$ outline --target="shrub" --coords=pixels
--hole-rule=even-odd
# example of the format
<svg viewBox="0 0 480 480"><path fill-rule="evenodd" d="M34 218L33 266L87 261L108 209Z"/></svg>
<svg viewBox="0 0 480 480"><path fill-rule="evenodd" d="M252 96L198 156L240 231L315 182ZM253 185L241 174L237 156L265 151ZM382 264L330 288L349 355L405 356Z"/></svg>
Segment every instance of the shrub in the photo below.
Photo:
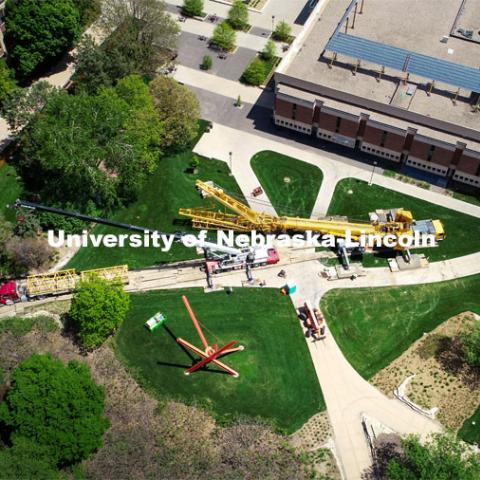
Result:
<svg viewBox="0 0 480 480"><path fill-rule="evenodd" d="M49 355L34 354L19 364L12 373L10 378L11 386L4 400L0 405L0 420L11 430L10 441L14 446L19 445L27 439L32 442L36 451L41 450L44 456L50 460L52 465L61 466L75 463L87 458L90 454L101 446L103 434L109 426L109 421L103 415L105 395L103 389L94 383L87 366L77 361L71 361L66 365Z"/></svg>
<svg viewBox="0 0 480 480"><path fill-rule="evenodd" d="M95 276L80 282L75 291L73 297L69 316L73 323L74 328L81 342L86 348L90 349L98 347L118 328L123 321L127 312L130 300L128 294L124 292L122 285L115 282L110 282Z"/></svg>
<svg viewBox="0 0 480 480"><path fill-rule="evenodd" d="M265 63L259 58L255 58L250 64L244 72L241 79L244 82L250 85L257 86L261 85L264 81L267 75Z"/></svg>
<svg viewBox="0 0 480 480"><path fill-rule="evenodd" d="M466 362L471 365L476 367L480 367L480 322L475 322L474 326L466 333L463 334L461 338L463 343L464 353Z"/></svg>
<svg viewBox="0 0 480 480"><path fill-rule="evenodd" d="M277 25L273 33L273 38L280 41L287 42L289 39L291 35L292 29L290 25L286 22L282 21L277 24Z"/></svg>
<svg viewBox="0 0 480 480"><path fill-rule="evenodd" d="M208 55L205 55L202 60L201 67L202 70L209 70L212 68L213 62L212 57Z"/></svg>
<svg viewBox="0 0 480 480"><path fill-rule="evenodd" d="M182 12L184 15L189 17L202 16L203 12L203 9L204 5L203 0L184 0L184 2L182 8Z"/></svg>

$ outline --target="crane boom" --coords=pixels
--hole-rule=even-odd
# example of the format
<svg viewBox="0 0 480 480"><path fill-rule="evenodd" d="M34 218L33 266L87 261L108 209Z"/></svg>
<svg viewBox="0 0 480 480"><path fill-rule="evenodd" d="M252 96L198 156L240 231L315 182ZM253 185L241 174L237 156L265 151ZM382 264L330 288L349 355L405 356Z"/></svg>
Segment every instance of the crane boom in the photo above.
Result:
<svg viewBox="0 0 480 480"><path fill-rule="evenodd" d="M190 218L195 228L227 228L238 231L247 231L256 230L265 232L286 231L313 231L345 238L348 231L352 239L357 240L363 235L378 235L382 237L388 234L398 237L402 235L413 235L414 227L418 230L423 229L423 233L434 233L437 240L442 240L445 235L442 223L438 220L429 220L415 223L411 212L399 208L388 212L381 221L376 213L371 218L371 222L352 222L333 218L317 219L284 216L280 217L264 213L257 212L227 194L219 187L197 180L195 186L237 214L217 212L200 208L179 210L180 215ZM377 211L384 214L384 211Z"/></svg>

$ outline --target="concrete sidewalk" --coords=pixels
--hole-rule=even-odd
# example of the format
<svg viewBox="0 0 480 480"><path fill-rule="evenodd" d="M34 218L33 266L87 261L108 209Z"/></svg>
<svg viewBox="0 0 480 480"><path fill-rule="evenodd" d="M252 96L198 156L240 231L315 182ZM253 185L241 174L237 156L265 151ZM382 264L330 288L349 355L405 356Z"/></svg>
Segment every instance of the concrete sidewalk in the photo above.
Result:
<svg viewBox="0 0 480 480"><path fill-rule="evenodd" d="M250 178L253 172L249 166L252 156L261 151L268 150L281 153L302 161L315 165L322 170L324 177L313 212L313 216L323 216L327 211L337 182L344 178L354 178L366 181L370 179L371 171L365 169L365 165L358 162L352 161L348 164L340 163L324 155L322 151L316 148L287 141L277 141L247 132L237 130L215 123L210 133L205 134L195 148L195 152L206 157L229 161L228 152L233 152L232 159L234 173L239 185L248 185L259 184L258 180ZM373 177L373 183L383 187L409 195L454 210L480 218L480 207L433 191L428 190L387 177L376 173Z"/></svg>
<svg viewBox="0 0 480 480"><path fill-rule="evenodd" d="M178 65L174 77L178 81L188 86L199 88L204 90L209 89L213 89L221 95L228 98L232 99L232 110L234 107L234 103L240 94L242 102L253 104L258 103L260 105L270 106L273 96L272 92L266 92L262 89L258 87L248 86L232 80L224 79L206 72Z"/></svg>

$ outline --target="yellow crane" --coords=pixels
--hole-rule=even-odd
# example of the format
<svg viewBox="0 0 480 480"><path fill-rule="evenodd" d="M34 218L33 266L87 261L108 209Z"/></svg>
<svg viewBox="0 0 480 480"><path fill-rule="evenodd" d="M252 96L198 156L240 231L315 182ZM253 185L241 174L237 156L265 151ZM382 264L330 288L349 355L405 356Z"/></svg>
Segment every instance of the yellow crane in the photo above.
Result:
<svg viewBox="0 0 480 480"><path fill-rule="evenodd" d="M183 208L179 210L179 214L192 220L192 227L202 229L230 229L235 231L246 232L254 230L264 232L295 231L311 231L343 238L350 232L351 239L358 240L361 235L378 235L382 237L390 233L397 238L401 235L413 235L415 230L425 233L430 233L435 235L436 240L443 240L445 236L444 228L440 220L425 220L417 222L413 219L412 213L402 208L390 210L380 210L370 215L370 222L353 222L333 218L317 219L283 216L279 217L254 210L225 193L223 189L212 184L197 180L196 185L206 196L214 199L233 213L221 212L214 208Z"/></svg>

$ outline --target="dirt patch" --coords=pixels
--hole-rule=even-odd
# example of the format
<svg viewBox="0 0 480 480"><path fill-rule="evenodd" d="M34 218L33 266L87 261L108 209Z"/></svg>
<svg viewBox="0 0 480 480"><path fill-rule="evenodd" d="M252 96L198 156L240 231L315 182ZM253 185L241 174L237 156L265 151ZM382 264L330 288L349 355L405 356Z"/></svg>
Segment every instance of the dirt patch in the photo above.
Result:
<svg viewBox="0 0 480 480"><path fill-rule="evenodd" d="M290 440L293 445L309 451L313 451L322 447L333 434L329 421L327 412L320 412L311 417L302 427L290 436Z"/></svg>
<svg viewBox="0 0 480 480"><path fill-rule="evenodd" d="M410 400L427 409L439 407L437 417L442 424L450 428L457 429L475 412L480 402L480 374L479 369L473 369L463 362L461 344L457 337L476 321L475 314L467 312L451 318L443 323L434 330L417 341L405 352L387 367L379 372L371 379L371 383L392 398L394 389L400 385L407 376L415 375L407 387L406 393Z"/></svg>
<svg viewBox="0 0 480 480"><path fill-rule="evenodd" d="M332 451L324 447L334 435L326 411L318 413L310 418L301 428L292 434L289 438L290 443L295 447L308 452L309 456L314 462L317 473L321 476L334 480L341 478L337 463Z"/></svg>

